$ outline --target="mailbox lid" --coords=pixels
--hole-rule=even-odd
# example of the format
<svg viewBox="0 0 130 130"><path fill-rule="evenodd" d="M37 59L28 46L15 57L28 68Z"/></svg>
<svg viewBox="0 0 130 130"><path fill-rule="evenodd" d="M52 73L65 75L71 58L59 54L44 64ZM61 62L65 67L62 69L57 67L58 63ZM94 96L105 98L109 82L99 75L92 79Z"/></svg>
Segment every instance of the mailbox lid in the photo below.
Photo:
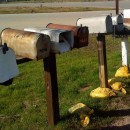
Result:
<svg viewBox="0 0 130 130"><path fill-rule="evenodd" d="M83 47L88 46L88 38L89 34L88 27L84 26L85 27L78 26L64 25L58 24L50 23L46 26L47 28L58 29L69 30L73 32L74 36L74 48L79 48Z"/></svg>
<svg viewBox="0 0 130 130"><path fill-rule="evenodd" d="M93 34L93 33L97 34L98 33L106 33L104 34L109 33L111 34L113 31L112 20L111 16L107 15L107 16L94 17L86 18L80 18L78 19L76 24L78 25L76 26L88 26L89 30L89 33Z"/></svg>
<svg viewBox="0 0 130 130"><path fill-rule="evenodd" d="M16 59L14 51L10 48L9 47L8 52L7 50L5 54L3 54L2 46L1 48L0 46L0 83L3 83L17 76L19 73L18 67L16 63Z"/></svg>
<svg viewBox="0 0 130 130"><path fill-rule="evenodd" d="M48 36L35 33L22 31L23 30L9 29L4 29L1 34L2 44L7 43L8 47L12 48L14 51L17 57L27 58L35 60L39 60L39 59L47 57L49 55L50 45L50 40Z"/></svg>
<svg viewBox="0 0 130 130"><path fill-rule="evenodd" d="M40 27L33 27L29 28L25 28L24 30L26 31L35 32L48 35L50 37L51 43L51 51L55 53L62 53L68 51L69 51L73 48L74 44L74 42L73 33L71 31L67 30L56 29L52 29Z"/></svg>
<svg viewBox="0 0 130 130"><path fill-rule="evenodd" d="M69 25L65 25L59 24L50 23L45 27L53 29L67 30L71 30L73 32L74 36L77 36L77 33L80 27L76 26Z"/></svg>
<svg viewBox="0 0 130 130"><path fill-rule="evenodd" d="M123 17L122 15L115 15L117 16L112 16L112 23L115 28L115 32L116 31L120 32L124 30Z"/></svg>

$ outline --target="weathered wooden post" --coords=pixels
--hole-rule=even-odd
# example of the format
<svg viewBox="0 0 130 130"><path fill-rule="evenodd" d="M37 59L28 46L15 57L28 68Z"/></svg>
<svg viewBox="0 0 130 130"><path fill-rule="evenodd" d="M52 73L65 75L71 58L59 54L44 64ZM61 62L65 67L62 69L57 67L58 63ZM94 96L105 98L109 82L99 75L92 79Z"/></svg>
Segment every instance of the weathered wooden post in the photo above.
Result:
<svg viewBox="0 0 130 130"><path fill-rule="evenodd" d="M119 0L116 0L116 15L120 14L119 13Z"/></svg>
<svg viewBox="0 0 130 130"><path fill-rule="evenodd" d="M100 86L103 87L108 87L108 80L107 71L107 67L106 52L106 48L105 35L101 34L98 34L97 39L98 54L99 66L99 72Z"/></svg>
<svg viewBox="0 0 130 130"><path fill-rule="evenodd" d="M74 39L73 35L71 31L63 30L52 29L42 28L27 28L23 30L25 30L31 32L36 32L41 34L45 34L49 36L51 41L50 46L50 55L47 57L43 59L44 64L45 78L46 95L47 103L47 110L48 122L49 126L53 126L52 127L57 124L60 119L59 105L58 90L57 76L56 63L56 55L57 53L61 53L69 51L72 49L74 43Z"/></svg>
<svg viewBox="0 0 130 130"><path fill-rule="evenodd" d="M44 59L44 64L45 78L46 94L47 101L47 105L48 121L49 125L53 126L58 122L60 118L59 111L58 90L57 78L56 63L56 57L55 53L50 53L50 56Z"/></svg>
<svg viewBox="0 0 130 130"><path fill-rule="evenodd" d="M108 34L112 33L113 32L112 21L111 16L107 15L109 16L94 17L90 18L86 18L78 19L77 23L78 27L79 25L86 26L86 24L89 28L89 33L92 34L98 34L97 39L98 54L99 66L99 76L101 87L108 87L108 82L107 69L106 52L106 48L105 35ZM96 21L96 23L93 22Z"/></svg>

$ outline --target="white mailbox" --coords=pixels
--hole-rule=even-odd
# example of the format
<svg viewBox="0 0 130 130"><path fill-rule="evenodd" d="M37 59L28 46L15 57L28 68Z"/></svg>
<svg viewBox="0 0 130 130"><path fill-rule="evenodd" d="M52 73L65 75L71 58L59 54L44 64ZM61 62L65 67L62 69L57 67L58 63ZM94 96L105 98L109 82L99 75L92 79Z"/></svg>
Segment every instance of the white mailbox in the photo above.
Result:
<svg viewBox="0 0 130 130"><path fill-rule="evenodd" d="M37 60L48 57L49 56L50 48L50 40L49 36L41 34L31 32L21 31L23 30L18 30L7 28L2 31L1 36L2 44L6 43L8 47L12 48L14 50L15 54L17 57L33 59L33 60Z"/></svg>
<svg viewBox="0 0 130 130"><path fill-rule="evenodd" d="M124 26L128 29L130 29L130 9L126 9L123 11L124 19Z"/></svg>
<svg viewBox="0 0 130 130"><path fill-rule="evenodd" d="M7 49L9 50L3 50L3 46L0 46L0 83L3 83L13 78L19 74L19 72L18 67L16 63L16 59L14 51L10 48Z"/></svg>
<svg viewBox="0 0 130 130"><path fill-rule="evenodd" d="M123 17L122 15L115 15L117 16L112 16L112 19L113 29L114 27L113 31L118 32L120 32L124 30Z"/></svg>
<svg viewBox="0 0 130 130"><path fill-rule="evenodd" d="M77 21L77 26L88 26L89 30L89 33L93 34L91 33L97 33L95 34L99 33L103 33L107 34L108 33L112 33L113 31L112 20L111 16L107 15L109 16L94 17L86 18L79 18Z"/></svg>
<svg viewBox="0 0 130 130"><path fill-rule="evenodd" d="M51 52L56 53L61 53L69 51L73 48L74 42L74 37L72 32L67 30L50 29L47 28L37 27L35 28L25 28L24 30L26 31L35 32L48 35L50 37L51 41Z"/></svg>

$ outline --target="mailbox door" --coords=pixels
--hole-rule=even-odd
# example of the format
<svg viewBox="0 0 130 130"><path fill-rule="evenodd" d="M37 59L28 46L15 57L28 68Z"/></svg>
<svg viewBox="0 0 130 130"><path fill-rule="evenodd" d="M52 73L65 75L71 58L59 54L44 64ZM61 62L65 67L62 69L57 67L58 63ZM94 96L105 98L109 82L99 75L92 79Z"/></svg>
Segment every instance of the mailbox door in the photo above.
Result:
<svg viewBox="0 0 130 130"><path fill-rule="evenodd" d="M124 30L123 18L122 15L115 15L117 16L112 16L112 21L115 33L116 32L120 32Z"/></svg>
<svg viewBox="0 0 130 130"><path fill-rule="evenodd" d="M2 47L0 47L0 83L3 83L13 78L19 74L18 66L17 66L16 62L16 58L13 50L9 48L9 49L4 55L3 52Z"/></svg>
<svg viewBox="0 0 130 130"><path fill-rule="evenodd" d="M77 36L78 38L76 44L75 43L76 48L80 48L83 47L88 46L89 40L89 34L88 27L84 26L85 27L81 27L78 31L78 35Z"/></svg>

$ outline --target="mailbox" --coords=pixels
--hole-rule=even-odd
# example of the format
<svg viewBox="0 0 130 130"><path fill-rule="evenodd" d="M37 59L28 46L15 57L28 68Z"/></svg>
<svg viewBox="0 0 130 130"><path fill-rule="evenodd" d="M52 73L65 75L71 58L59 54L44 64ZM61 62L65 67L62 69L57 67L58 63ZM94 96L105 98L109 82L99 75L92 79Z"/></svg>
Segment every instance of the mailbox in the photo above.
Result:
<svg viewBox="0 0 130 130"><path fill-rule="evenodd" d="M128 29L130 29L130 9L126 9L123 11L124 19L124 26Z"/></svg>
<svg viewBox="0 0 130 130"><path fill-rule="evenodd" d="M93 34L92 33L98 34L96 33L111 34L113 31L112 20L111 16L107 15L109 16L94 17L86 18L80 18L78 19L76 24L78 25L76 26L88 26L89 30L89 33Z"/></svg>
<svg viewBox="0 0 130 130"><path fill-rule="evenodd" d="M35 32L42 34L45 34L49 36L51 41L51 52L56 53L61 53L66 52L72 49L74 44L74 40L72 32L67 30L65 30L51 29L38 27L36 28L27 28L23 29L26 31Z"/></svg>
<svg viewBox="0 0 130 130"><path fill-rule="evenodd" d="M9 46L8 47L12 48L14 51L16 56L18 57L27 58L35 60L38 60L42 58L46 58L49 54L50 48L50 39L47 35L39 34L31 32L22 31L20 30L11 29L7 28L9 29L4 29L1 34L2 45L4 43L5 43Z"/></svg>
<svg viewBox="0 0 130 130"><path fill-rule="evenodd" d="M112 21L113 27L113 31L118 32L120 32L124 30L123 17L122 15L115 15L117 16L112 16Z"/></svg>
<svg viewBox="0 0 130 130"><path fill-rule="evenodd" d="M5 49L4 46L0 45L0 84L3 83L4 83L10 80L19 74L19 72L18 67L16 63L16 59L14 51L10 48L9 47L6 51L6 47Z"/></svg>
<svg viewBox="0 0 130 130"><path fill-rule="evenodd" d="M74 36L74 48L79 48L83 47L88 46L88 40L89 34L88 27L84 26L84 27L79 26L75 26L65 25L57 24L49 23L47 26L47 28L57 29L68 30L72 31Z"/></svg>

